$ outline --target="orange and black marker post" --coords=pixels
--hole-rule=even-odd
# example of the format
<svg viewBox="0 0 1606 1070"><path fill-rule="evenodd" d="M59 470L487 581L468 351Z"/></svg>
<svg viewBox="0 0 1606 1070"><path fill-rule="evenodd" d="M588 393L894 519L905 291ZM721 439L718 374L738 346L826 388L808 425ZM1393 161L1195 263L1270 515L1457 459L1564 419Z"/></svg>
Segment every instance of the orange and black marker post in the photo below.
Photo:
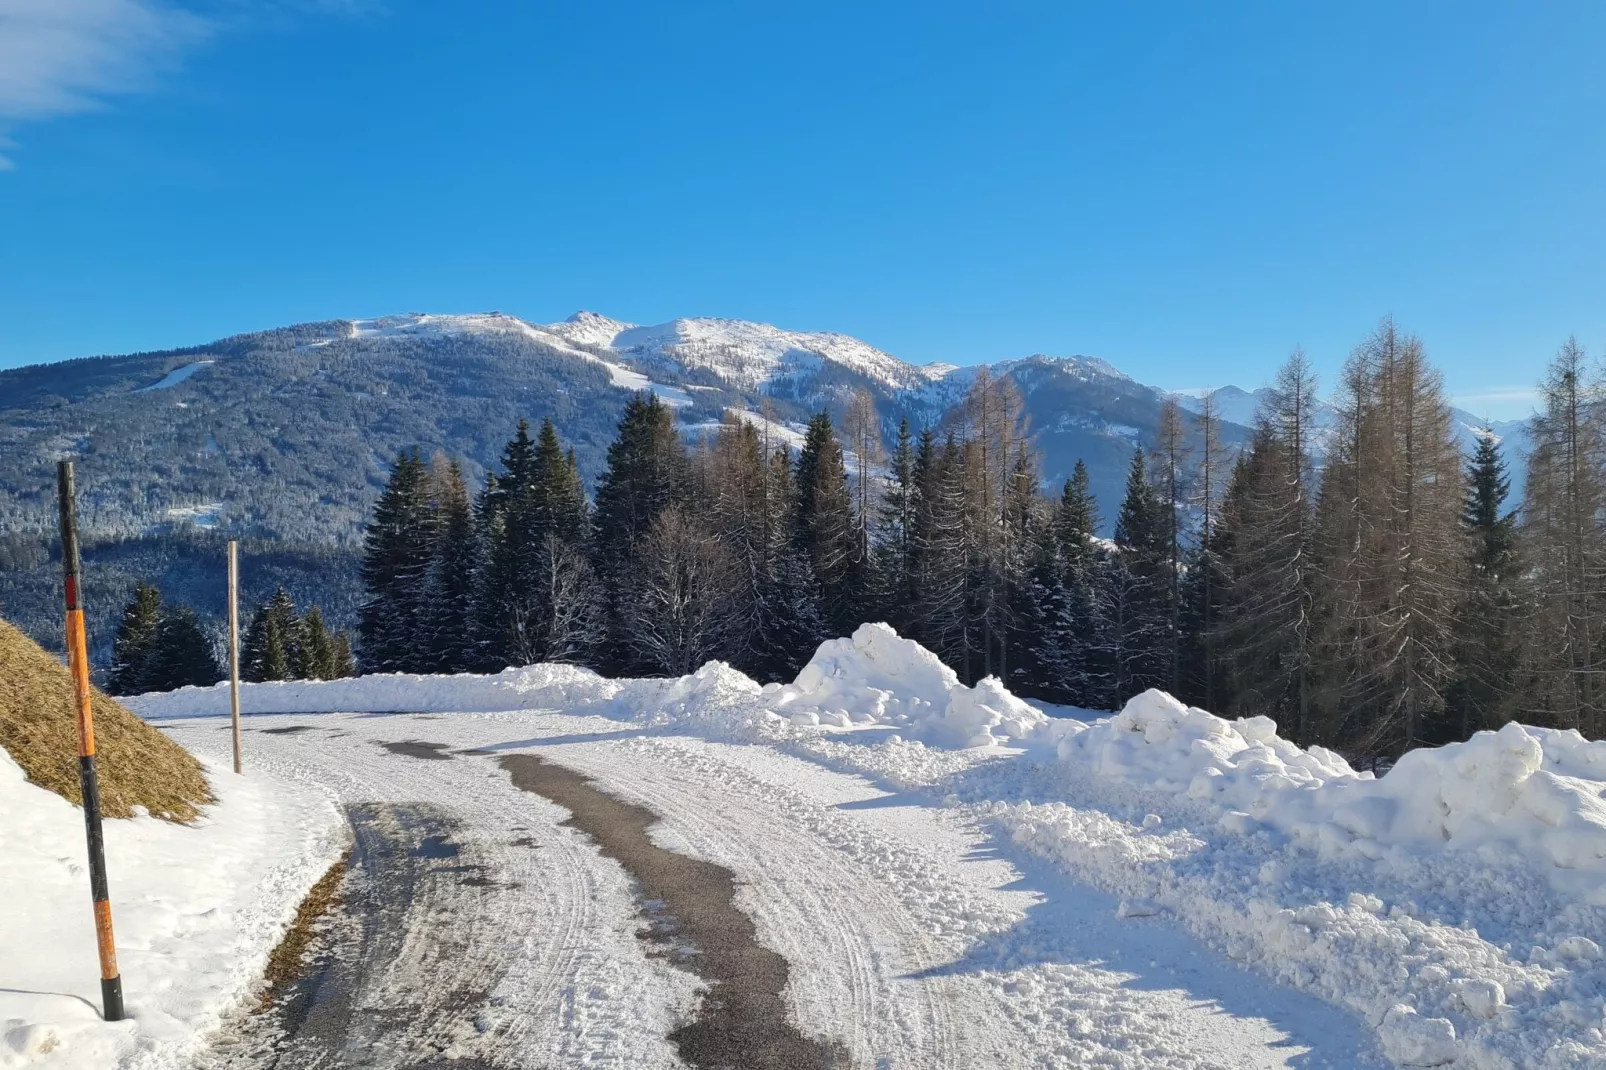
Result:
<svg viewBox="0 0 1606 1070"><path fill-rule="evenodd" d="M75 694L80 775L103 997L103 1016L106 1021L118 1021L124 1018L123 995L116 958L106 870L100 798L96 768L92 696L80 585L80 556L76 530L74 474L72 461L61 461L58 465L59 506L66 607L66 645Z"/></svg>

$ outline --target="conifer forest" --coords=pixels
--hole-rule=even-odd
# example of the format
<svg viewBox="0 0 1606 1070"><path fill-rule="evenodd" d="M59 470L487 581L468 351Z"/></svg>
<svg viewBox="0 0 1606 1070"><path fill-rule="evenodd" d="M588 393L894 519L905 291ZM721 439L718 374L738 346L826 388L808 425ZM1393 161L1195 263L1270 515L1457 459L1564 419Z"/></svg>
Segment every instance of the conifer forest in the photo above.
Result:
<svg viewBox="0 0 1606 1070"><path fill-rule="evenodd" d="M1122 501L1096 502L1083 464L1059 487L1043 488L1018 389L1010 379L978 374L962 405L936 426L883 428L869 395L855 397L838 427L825 412L814 417L799 450L771 438L768 425L731 415L714 435L688 448L667 405L645 391L628 402L593 496L588 497L574 456L549 421L520 424L484 485L470 488L448 456L399 456L367 530L357 665L362 672L485 672L538 661L574 662L614 675L680 675L718 658L761 680L790 680L821 640L882 620L937 653L967 683L994 674L1019 694L1091 709L1111 709L1151 687L1227 716L1270 715L1293 740L1376 757L1462 738L1513 719L1603 734L1606 708L1599 668L1606 659L1606 443L1597 373L1570 341L1545 376L1523 501L1512 501L1509 458L1490 434L1467 456L1456 446L1441 378L1417 340L1386 320L1354 352L1327 396L1339 418L1317 428L1318 382L1299 351L1280 368L1247 447L1229 452L1208 398L1195 414L1168 403L1152 448L1134 450ZM1116 510L1113 540L1095 536L1104 508Z"/></svg>

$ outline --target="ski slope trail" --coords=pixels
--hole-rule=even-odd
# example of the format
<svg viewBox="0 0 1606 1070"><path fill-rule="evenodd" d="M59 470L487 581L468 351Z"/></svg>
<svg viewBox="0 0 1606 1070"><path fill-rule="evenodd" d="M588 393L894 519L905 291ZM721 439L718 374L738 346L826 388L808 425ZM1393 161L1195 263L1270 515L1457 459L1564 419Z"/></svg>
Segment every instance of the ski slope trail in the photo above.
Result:
<svg viewBox="0 0 1606 1070"><path fill-rule="evenodd" d="M1385 1065L1363 1023L1338 1009L1240 968L1157 918L1118 918L1116 901L994 840L966 814L766 746L716 742L596 717L522 711L517 713L264 715L247 718L247 761L277 775L321 783L345 804L357 830L406 860L409 905L339 953L363 963L344 998L355 1026L300 1036L251 1018L219 1037L212 1057L231 1067L688 1066L671 1038L720 997L685 961L699 952L664 939L661 902L647 902L628 870L572 824L565 808L514 784L501 759L526 753L585 777L593 788L659 818L646 829L652 845L726 870L758 943L788 965L783 995L790 1027L845 1066L870 1068L1017 1067L1340 1067ZM210 754L227 747L226 721L198 717L162 723L183 744Z"/></svg>

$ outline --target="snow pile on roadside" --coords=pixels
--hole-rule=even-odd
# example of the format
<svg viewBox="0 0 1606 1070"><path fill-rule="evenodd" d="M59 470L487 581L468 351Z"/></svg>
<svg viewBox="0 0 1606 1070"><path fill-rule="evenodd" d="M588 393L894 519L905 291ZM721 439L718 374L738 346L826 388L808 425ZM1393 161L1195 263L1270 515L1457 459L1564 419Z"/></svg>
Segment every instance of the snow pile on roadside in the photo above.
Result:
<svg viewBox="0 0 1606 1070"><path fill-rule="evenodd" d="M1059 746L1060 760L1088 767L1098 775L1148 789L1184 794L1219 807L1224 828L1243 833L1265 824L1327 859L1380 858L1392 847L1476 852L1486 861L1521 860L1585 903L1606 907L1606 743L1590 743L1575 732L1533 729L1514 723L1454 745L1409 751L1382 780L1352 770L1340 756L1317 746L1307 751L1276 735L1276 723L1262 716L1231 722L1151 690L1130 700L1121 713L1064 739Z"/></svg>
<svg viewBox="0 0 1606 1070"><path fill-rule="evenodd" d="M620 691L620 683L603 678L588 669L562 664L543 664L507 669L492 675L463 674L453 675L381 674L328 681L283 681L241 684L242 714L352 712L491 712L546 708L576 708L610 700ZM171 692L159 692L123 699L124 704L141 716L169 718L228 715L230 711L229 683L223 682L210 687L187 687Z"/></svg>
<svg viewBox="0 0 1606 1070"><path fill-rule="evenodd" d="M577 666L548 664L508 669L496 674L437 676L382 674L332 681L289 681L242 685L242 713L397 712L502 712L538 709L586 710L658 724L681 724L738 738L772 735L790 726L888 725L943 747L972 747L1042 738L1059 723L1012 695L995 677L968 688L932 653L883 624L865 624L850 638L824 642L792 684L763 686L722 662L712 662L683 678L612 680ZM219 716L230 712L227 683L207 688L187 688L126 699L128 707L147 717Z"/></svg>
<svg viewBox="0 0 1606 1070"><path fill-rule="evenodd" d="M996 677L987 677L972 688L961 684L953 670L920 644L900 637L886 624L864 624L850 638L824 642L793 683L765 688L768 706L795 724L846 727L852 724L892 725L908 729L910 735L943 747L976 747L1027 739L1040 734L1051 719L1010 693Z"/></svg>
<svg viewBox="0 0 1606 1070"><path fill-rule="evenodd" d="M343 850L342 820L330 800L318 789L208 769L218 800L190 827L143 816L105 822L106 851L118 954L129 1020L107 1024L100 1019L99 973L86 868L82 812L58 796L26 781L21 769L0 750L0 858L4 859L5 910L0 912L0 1068L88 1068L171 1066L186 1062L225 1013L249 997L304 894Z"/></svg>

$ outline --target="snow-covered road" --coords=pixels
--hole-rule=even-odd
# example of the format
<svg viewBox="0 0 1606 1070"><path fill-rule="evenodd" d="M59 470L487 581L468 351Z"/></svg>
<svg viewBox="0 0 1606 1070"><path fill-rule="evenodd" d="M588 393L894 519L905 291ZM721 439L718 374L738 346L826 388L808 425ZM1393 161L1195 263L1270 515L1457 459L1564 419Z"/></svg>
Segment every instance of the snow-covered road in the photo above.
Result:
<svg viewBox="0 0 1606 1070"><path fill-rule="evenodd" d="M1358 1018L1237 966L1158 918L1118 917L1117 902L993 838L966 812L922 796L881 791L867 780L767 746L718 742L593 716L521 711L490 714L338 714L249 717L246 754L254 769L324 785L358 815L427 814L416 835L446 837L450 857L420 856L431 875L421 901L389 928L385 963L371 963L357 1001L392 1025L352 1031L339 1058L348 1066L410 1066L441 1057L492 1066L680 1066L670 1034L694 1014L702 982L642 938L644 906L629 875L547 799L516 788L497 757L529 752L595 779L595 787L662 816L649 833L656 845L730 869L738 884L735 904L753 919L760 944L784 956L792 970L784 996L798 1031L847 1052L852 1067L1221 1066L1350 1066L1381 1064L1371 1033ZM175 739L202 753L220 753L229 743L219 718L165 721ZM270 1065L271 1058L248 1045L233 1047L234 1065ZM438 747L385 747L411 740Z"/></svg>

